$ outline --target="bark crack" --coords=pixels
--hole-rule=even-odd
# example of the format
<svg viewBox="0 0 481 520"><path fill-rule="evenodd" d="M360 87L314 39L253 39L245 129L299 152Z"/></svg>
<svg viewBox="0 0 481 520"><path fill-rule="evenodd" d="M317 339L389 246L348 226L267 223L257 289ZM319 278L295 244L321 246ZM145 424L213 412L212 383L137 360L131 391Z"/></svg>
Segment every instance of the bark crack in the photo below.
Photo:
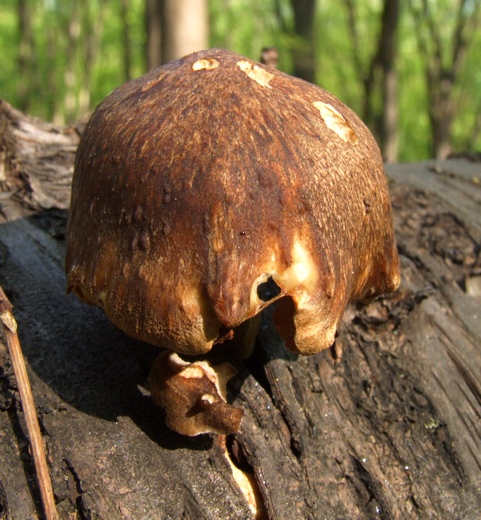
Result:
<svg viewBox="0 0 481 520"><path fill-rule="evenodd" d="M70 497L71 503L75 506L79 519L80 520L88 520L90 517L88 510L83 503L83 499L84 491L81 479L74 467L72 463L68 458L64 457L63 459L65 467L72 479L67 478L67 485L70 493Z"/></svg>

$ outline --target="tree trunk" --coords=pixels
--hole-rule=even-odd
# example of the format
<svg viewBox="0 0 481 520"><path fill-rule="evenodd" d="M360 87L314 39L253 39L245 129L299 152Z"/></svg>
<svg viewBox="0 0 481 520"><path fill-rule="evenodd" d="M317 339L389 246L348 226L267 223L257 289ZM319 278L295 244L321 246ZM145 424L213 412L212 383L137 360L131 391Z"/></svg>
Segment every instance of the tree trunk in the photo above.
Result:
<svg viewBox="0 0 481 520"><path fill-rule="evenodd" d="M378 49L380 67L382 71L382 83L381 87L382 97L382 112L380 134L380 145L385 162L395 162L398 158L398 112L397 79L396 63L397 53L397 30L399 18L399 0L385 0L383 9L381 33Z"/></svg>
<svg viewBox="0 0 481 520"><path fill-rule="evenodd" d="M128 81L132 78L131 69L132 65L131 60L130 26L128 17L129 7L129 0L121 0L120 8L120 12L122 31L122 43L123 51L122 55L123 71L124 81Z"/></svg>
<svg viewBox="0 0 481 520"><path fill-rule="evenodd" d="M472 129L469 135L466 147L466 149L471 150L475 149L475 144L481 136L481 100L477 106L475 110L476 116L473 124Z"/></svg>
<svg viewBox="0 0 481 520"><path fill-rule="evenodd" d="M161 36L162 32L161 27L161 0L146 0L145 16L146 32L146 48L147 70L152 70L162 65L162 53Z"/></svg>
<svg viewBox="0 0 481 520"><path fill-rule="evenodd" d="M291 0L291 3L294 15L294 29L296 40L292 52L294 67L293 75L315 84L316 78L316 66L315 47L314 28L316 4L316 0Z"/></svg>
<svg viewBox="0 0 481 520"><path fill-rule="evenodd" d="M64 113L63 111L64 121L70 122L76 121L78 114L78 110L76 90L76 70L75 72L78 43L81 33L80 13L78 0L72 0L68 19L66 21L66 33L67 37L66 54L66 62L64 72L65 95L64 96Z"/></svg>
<svg viewBox="0 0 481 520"><path fill-rule="evenodd" d="M17 0L18 26L20 39L18 47L18 66L19 78L17 90L20 110L28 111L30 105L31 81L32 70L35 70L34 63L35 59L34 54L34 49L31 22L31 14L28 0Z"/></svg>
<svg viewBox="0 0 481 520"><path fill-rule="evenodd" d="M162 0L161 5L161 15L162 27L161 31L162 39L162 62L165 63L182 57L193 52L208 48L209 31L208 14L208 4L207 0Z"/></svg>
<svg viewBox="0 0 481 520"><path fill-rule="evenodd" d="M99 55L103 23L105 18L106 2L99 2L98 7L87 3L82 10L81 33L81 42L83 65L81 77L78 81L78 113L77 117L85 117L91 110L92 72ZM128 42L124 42L124 68L124 74L128 74L129 56ZM128 34L124 33L129 30L122 25L123 37L128 39ZM122 0L122 5L121 10L127 7L125 3L129 0ZM127 23L127 20L122 19L122 24ZM127 80L131 78L124 78Z"/></svg>
<svg viewBox="0 0 481 520"><path fill-rule="evenodd" d="M366 65L363 59L362 43L359 37L358 25L359 23L356 11L356 3L352 0L344 0L344 4L347 11L349 32L352 42L354 66L363 88L363 104L362 117L373 133L380 146L385 162L395 162L398 157L398 108L396 63L397 51L397 30L399 19L399 0L384 0L380 24L380 31L374 51ZM381 98L380 109L376 108L376 100Z"/></svg>
<svg viewBox="0 0 481 520"><path fill-rule="evenodd" d="M46 117L57 124L61 124L64 120L61 99L61 81L59 81L59 72L56 63L58 56L58 39L55 31L48 31L46 35L46 52L48 57L47 66L47 71L43 73L46 77L46 82L48 94L45 97L45 103L47 107L46 114L48 114Z"/></svg>
<svg viewBox="0 0 481 520"><path fill-rule="evenodd" d="M428 71L427 83L430 96L429 117L432 135L432 155L437 159L441 159L446 158L452 151L451 140L451 130L455 114L453 95L454 78L452 74L447 71L442 74L436 74L432 71Z"/></svg>
<svg viewBox="0 0 481 520"><path fill-rule="evenodd" d="M205 435L189 439L167 429L162 411L151 403L145 376L159 349L130 339L110 324L102 312L65 294L64 237L73 160L81 128L61 128L27 117L0 101L0 186L3 192L0 219L0 284L12 301L42 429L60 518L247 519L254 517L242 491L239 475L252 479L265 518L280 520L304 519L441 518L478 519L481 508L481 425L481 250L481 164L460 159L431 163L388 166L403 282L396 294L347 310L334 348L310 357L298 357L287 351L273 328L267 312L253 356L242 365L230 388L230 400L245 411L240 433L226 439ZM39 518L38 493L20 404L8 353L0 340L0 511L10 518ZM229 460L237 461L235 472Z"/></svg>

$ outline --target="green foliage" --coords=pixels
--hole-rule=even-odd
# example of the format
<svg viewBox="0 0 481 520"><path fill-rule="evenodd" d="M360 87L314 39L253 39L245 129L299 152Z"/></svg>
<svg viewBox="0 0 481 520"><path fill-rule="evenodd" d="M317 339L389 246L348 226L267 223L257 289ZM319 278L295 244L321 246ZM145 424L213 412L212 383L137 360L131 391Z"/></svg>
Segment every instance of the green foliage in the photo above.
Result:
<svg viewBox="0 0 481 520"><path fill-rule="evenodd" d="M459 101L457 108L457 117L454 123L453 132L453 147L457 150L481 150L481 70L480 66L481 60L481 31L477 30L474 35L467 54L465 67L461 70L459 81L457 88L456 97Z"/></svg>
<svg viewBox="0 0 481 520"><path fill-rule="evenodd" d="M17 68L17 50L19 42L18 36L17 21L14 9L15 0L3 0L3 4L0 8L0 55L2 56L0 59L0 97L10 101L14 105L17 97L17 85L15 79Z"/></svg>
<svg viewBox="0 0 481 520"><path fill-rule="evenodd" d="M111 2L107 0L26 0L32 36L30 40L19 29L18 0L2 0L3 4L0 19L0 52L3 57L0 72L0 95L12 104L44 119L53 120L61 124L72 122L85 115L115 87L126 80L123 69L124 50L122 46L122 24L119 1ZM141 75L145 70L144 47L144 0L129 0L128 24L131 46L132 76ZM27 53L27 70L22 72L19 62L22 51Z"/></svg>
<svg viewBox="0 0 481 520"><path fill-rule="evenodd" d="M120 0L26 0L31 28L31 39L20 33L18 11L19 0L2 0L0 11L0 96L12 104L42 118L64 124L85 117L102 98L126 80L123 32L125 28ZM357 23L357 44L350 27L346 0L319 0L315 21L316 37L317 83L335 94L361 115L363 108L363 77L375 52L380 28L381 0L353 0ZM291 51L299 42L293 31L293 15L290 0L209 0L211 46L230 49L258 60L263 46L274 46L279 50L280 69L289 73L293 71ZM417 23L406 3L401 1L401 15L399 29L399 53L397 62L399 101L400 160L417 160L430 157L431 147L425 67L416 39ZM477 30L469 44L465 65L461 70L455 93L458 102L453 129L453 149L481 149L481 31ZM127 18L129 35L130 77L136 77L145 72L145 29L144 16L145 0L129 0ZM435 23L442 27L452 27L454 22L452 13L458 3L454 0L427 3L434 12ZM449 61L450 41L444 41L443 62ZM375 91L375 102L379 108L381 102L380 93ZM422 0L411 0L413 6L420 10ZM451 38L452 31L442 31L443 38ZM476 0L469 0L466 9L472 9ZM428 38L430 48L434 43Z"/></svg>
<svg viewBox="0 0 481 520"><path fill-rule="evenodd" d="M430 157L430 135L427 93L424 66L419 54L416 40L414 37L415 21L404 12L399 29L399 57L397 65L399 88L399 124L400 140L399 161L409 161L415 159L425 159Z"/></svg>

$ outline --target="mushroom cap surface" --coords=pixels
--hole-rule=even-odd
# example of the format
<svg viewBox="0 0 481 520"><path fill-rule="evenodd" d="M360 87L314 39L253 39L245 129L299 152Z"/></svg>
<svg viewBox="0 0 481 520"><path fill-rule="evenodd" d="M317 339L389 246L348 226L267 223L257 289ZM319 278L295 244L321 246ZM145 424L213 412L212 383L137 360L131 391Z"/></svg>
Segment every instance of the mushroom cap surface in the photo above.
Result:
<svg viewBox="0 0 481 520"><path fill-rule="evenodd" d="M323 89L223 49L195 53L161 67L116 89L96 108L82 136L76 157L67 239L66 268L69 289L85 301L103 308L111 321L133 337L186 354L196 355L209 351L217 338L255 315L277 299L278 328L290 348L301 354L312 354L332 345L338 323L349 301L394 291L400 283L398 252L395 245L389 192L378 147L370 132L353 111ZM270 284L276 290L266 295L260 290Z"/></svg>

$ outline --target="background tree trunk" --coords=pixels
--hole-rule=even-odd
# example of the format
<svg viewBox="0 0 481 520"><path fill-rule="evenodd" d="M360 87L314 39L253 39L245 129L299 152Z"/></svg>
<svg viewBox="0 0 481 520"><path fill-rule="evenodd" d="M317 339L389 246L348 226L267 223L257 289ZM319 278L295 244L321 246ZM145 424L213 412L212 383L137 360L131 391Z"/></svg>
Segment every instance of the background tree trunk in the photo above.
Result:
<svg viewBox="0 0 481 520"><path fill-rule="evenodd" d="M46 43L47 47L46 51L49 58L50 58L47 65L47 70L42 72L46 77L46 84L48 93L45 97L45 104L47 105L51 120L57 124L61 124L64 120L62 106L63 108L62 97L60 93L60 86L62 82L59 79L59 72L56 66L58 48L57 50L58 43L56 35L53 31L48 31L46 38Z"/></svg>
<svg viewBox="0 0 481 520"><path fill-rule="evenodd" d="M294 15L294 30L295 40L292 52L293 62L294 66L293 75L312 83L316 83L315 34L314 30L316 6L316 0L291 0L291 4Z"/></svg>
<svg viewBox="0 0 481 520"><path fill-rule="evenodd" d="M147 35L146 44L147 70L152 70L162 65L162 44L161 15L162 11L161 6L161 0L146 0L145 16L146 34Z"/></svg>
<svg viewBox="0 0 481 520"><path fill-rule="evenodd" d="M76 120L78 112L76 89L76 63L78 44L79 39L81 35L81 14L78 0L72 0L69 11L65 15L64 19L67 39L66 56L66 65L64 71L64 79L65 89L64 100L63 125L65 121L72 122Z"/></svg>
<svg viewBox="0 0 481 520"><path fill-rule="evenodd" d="M208 18L208 4L207 0L161 0L161 17L162 27L161 31L162 39L162 62L165 63L196 51L202 50L208 48L209 27Z"/></svg>
<svg viewBox="0 0 481 520"><path fill-rule="evenodd" d="M17 59L19 80L17 90L20 110L28 111L30 104L32 70L35 68L34 65L35 60L33 38L31 22L31 12L28 0L17 0L18 28L20 39L18 47L18 57Z"/></svg>
<svg viewBox="0 0 481 520"><path fill-rule="evenodd" d="M124 81L128 81L132 78L131 41L130 33L129 12L129 0L121 0L120 7L120 15L122 27L123 63L123 67Z"/></svg>
<svg viewBox="0 0 481 520"><path fill-rule="evenodd" d="M399 0L384 0L381 16L379 34L372 55L366 64L363 58L363 51L361 38L359 32L359 22L357 14L357 4L352 0L344 0L348 18L349 31L352 43L354 67L363 86L363 104L362 117L375 136L380 146L382 154L386 162L395 162L398 157L398 110L396 62L397 52L397 30L399 19ZM381 99L381 104L377 108L376 99Z"/></svg>
<svg viewBox="0 0 481 520"><path fill-rule="evenodd" d="M82 21L81 25L82 31L80 37L80 46L82 51L77 54L83 63L82 74L82 80L78 87L78 107L75 119L68 122L78 120L81 115L89 113L91 105L92 77L92 71L98 59L102 29L105 18L106 1L101 1L95 6L88 4L84 5L82 9ZM122 28L124 49L123 56L125 80L130 79L130 58L130 52L128 28L128 21L126 18L122 20ZM122 0L121 6L121 10L125 8L125 4L129 0Z"/></svg>
<svg viewBox="0 0 481 520"><path fill-rule="evenodd" d="M382 71L382 81L381 85L382 99L382 112L380 134L380 146L385 162L396 162L398 158L398 111L397 78L396 63L397 59L397 30L399 23L399 0L384 0L381 28L381 32L378 46L379 64Z"/></svg>

